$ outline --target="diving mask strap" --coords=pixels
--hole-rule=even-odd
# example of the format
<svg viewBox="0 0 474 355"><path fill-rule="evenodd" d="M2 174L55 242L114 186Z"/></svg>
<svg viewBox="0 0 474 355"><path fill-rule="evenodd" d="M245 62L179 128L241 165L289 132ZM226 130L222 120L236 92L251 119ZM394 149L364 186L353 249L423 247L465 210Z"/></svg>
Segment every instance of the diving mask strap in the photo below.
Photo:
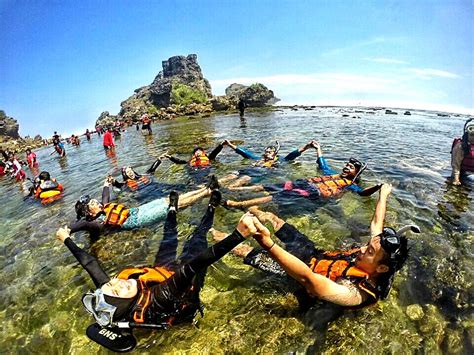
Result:
<svg viewBox="0 0 474 355"><path fill-rule="evenodd" d="M363 163L363 164L359 170L358 171L356 175L354 176L353 181L356 181L362 173L363 171L367 169L368 165L367 163Z"/></svg>

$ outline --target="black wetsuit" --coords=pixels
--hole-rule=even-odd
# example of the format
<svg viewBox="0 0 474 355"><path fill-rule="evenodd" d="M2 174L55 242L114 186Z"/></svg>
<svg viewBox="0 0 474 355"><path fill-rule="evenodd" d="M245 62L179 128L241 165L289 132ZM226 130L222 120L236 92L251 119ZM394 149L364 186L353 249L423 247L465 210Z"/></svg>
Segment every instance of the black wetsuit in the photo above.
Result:
<svg viewBox="0 0 474 355"><path fill-rule="evenodd" d="M154 266L162 266L175 273L170 278L163 282L149 286L151 292L151 302L145 313L145 323L158 324L164 322L169 322L172 317L173 323L191 320L200 308L199 292L203 284L207 267L218 260L245 239L236 231L226 238L211 247L207 247L206 235L213 222L214 212L214 207L209 206L199 226L190 239L186 241L179 262L176 258L176 250L178 245L177 232L176 212L169 210L164 229L164 236L155 258ZM82 266L90 275L96 287L100 287L110 280L109 276L104 272L96 259L80 248L69 238L65 240L66 245ZM138 299L142 290L140 289L134 299L134 303ZM134 312L130 312L127 318L131 318Z"/></svg>

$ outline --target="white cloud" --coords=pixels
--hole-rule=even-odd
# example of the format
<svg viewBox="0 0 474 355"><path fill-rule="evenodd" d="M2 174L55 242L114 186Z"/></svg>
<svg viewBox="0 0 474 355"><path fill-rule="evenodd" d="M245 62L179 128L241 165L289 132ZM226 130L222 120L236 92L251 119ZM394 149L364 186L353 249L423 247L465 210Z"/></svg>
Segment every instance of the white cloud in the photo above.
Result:
<svg viewBox="0 0 474 355"><path fill-rule="evenodd" d="M407 71L412 73L419 77L426 79L430 79L436 77L455 79L460 77L459 75L451 72L436 69L428 68L411 68L407 69Z"/></svg>
<svg viewBox="0 0 474 355"><path fill-rule="evenodd" d="M394 64L401 64L399 65L405 64L409 64L405 61L395 59L379 57L376 58L364 58L364 60L377 63Z"/></svg>
<svg viewBox="0 0 474 355"><path fill-rule="evenodd" d="M351 44L346 46L333 49L321 54L323 56L330 56L340 54L344 52L350 51L375 45L385 43L390 43L403 41L405 39L402 37L391 37L377 36L379 37L370 38L366 40L362 40Z"/></svg>

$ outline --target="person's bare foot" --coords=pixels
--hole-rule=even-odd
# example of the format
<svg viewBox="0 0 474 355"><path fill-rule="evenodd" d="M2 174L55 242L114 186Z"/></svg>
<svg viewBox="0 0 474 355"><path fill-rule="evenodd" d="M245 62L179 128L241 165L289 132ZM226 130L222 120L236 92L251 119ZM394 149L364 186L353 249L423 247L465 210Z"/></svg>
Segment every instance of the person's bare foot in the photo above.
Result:
<svg viewBox="0 0 474 355"><path fill-rule="evenodd" d="M209 234L210 232L212 236L215 241L220 241L227 237L228 235L228 234L217 230L213 228L210 228L209 230Z"/></svg>
<svg viewBox="0 0 474 355"><path fill-rule="evenodd" d="M274 214L270 212L261 211L258 207L259 206L253 206L249 208L249 211L254 215L263 223L270 222L272 225L275 232L277 231L284 225L285 221L281 219L277 216Z"/></svg>

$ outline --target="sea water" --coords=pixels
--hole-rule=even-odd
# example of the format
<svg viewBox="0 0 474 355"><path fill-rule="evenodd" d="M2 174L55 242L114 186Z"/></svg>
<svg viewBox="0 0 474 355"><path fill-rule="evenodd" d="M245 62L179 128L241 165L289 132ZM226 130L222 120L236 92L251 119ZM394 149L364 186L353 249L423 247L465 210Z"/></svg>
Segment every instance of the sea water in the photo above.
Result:
<svg viewBox="0 0 474 355"><path fill-rule="evenodd" d="M422 234L410 235L410 256L406 265L398 275L388 299L366 309L345 312L336 318L328 305L320 305L307 314L301 314L295 297L282 288L279 281L242 264L242 260L229 254L210 268L201 295L205 316L196 316L196 323L176 326L165 332L135 331L140 353L286 353L290 352L361 353L472 353L473 321L472 317L473 291L472 287L474 219L472 186L454 187L447 182L450 174L450 150L453 138L460 135L466 116L439 117L435 112L412 111L412 115L387 115L381 110L346 108L296 108L262 112L248 112L243 119L234 114L200 118L186 118L153 124L153 135L147 136L130 126L118 140L115 156L106 155L102 147L102 140L95 135L89 143L83 138L80 147L67 146L67 156L60 159L50 146L38 151L39 171L27 173L30 177L42 170L48 170L65 188L64 198L48 206L32 200L22 200L28 184L15 183L4 176L0 181L1 210L0 217L0 320L1 326L0 353L80 354L103 353L108 351L86 338L85 330L92 320L81 305L81 296L94 286L65 246L54 238L56 229L75 220L74 203L84 193L100 199L103 181L109 173L119 179L121 166L129 165L143 173L160 154L167 152L188 160L194 147L201 146L210 151L222 140L229 139L258 154L268 145L280 142L282 156L314 139L320 142L324 155L332 167L339 170L350 156L369 163L360 183L364 188L385 181L394 185L393 192L389 199L386 226L397 228L407 223L415 223L422 229ZM281 205L271 203L261 208L277 213L310 237L319 247L332 250L366 242L377 196L367 197L347 193L340 198L325 201L316 205L297 199ZM74 241L98 257L108 274L113 274L126 267L151 264L162 236L162 223L148 228L106 235L92 245L86 233L73 234ZM261 183L272 183L318 175L315 149L310 149L294 162L282 164L272 172L261 171L256 180ZM155 181L184 186L184 192L196 186L186 167L165 160L155 173ZM251 164L226 146L211 169L218 177L243 170ZM178 215L180 247L191 233L205 211L207 202L201 201ZM113 191L117 200L132 207L156 198L161 192L148 188L137 194ZM243 212L221 208L216 211L215 228L228 232L232 231ZM258 193L241 195L224 191L224 197L233 199L259 197Z"/></svg>

